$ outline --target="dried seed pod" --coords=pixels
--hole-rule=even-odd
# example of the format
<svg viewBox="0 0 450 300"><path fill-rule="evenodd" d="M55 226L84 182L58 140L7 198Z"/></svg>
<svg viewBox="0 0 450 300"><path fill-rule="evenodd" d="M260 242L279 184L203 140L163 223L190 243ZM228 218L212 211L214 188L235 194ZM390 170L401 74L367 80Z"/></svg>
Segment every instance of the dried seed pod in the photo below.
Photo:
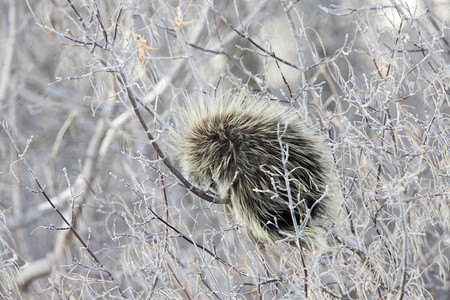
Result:
<svg viewBox="0 0 450 300"><path fill-rule="evenodd" d="M191 182L204 188L214 190L223 198L230 200L230 208L239 225L243 227L257 240L263 242L274 242L280 240L296 240L299 236L304 247L310 250L324 248L324 226L329 220L336 221L342 199L331 152L322 135L307 126L293 109L280 103L249 94L242 90L234 93L225 93L218 97L209 99L203 95L198 97L187 97L178 114L174 139L179 151L179 158L181 167Z"/></svg>

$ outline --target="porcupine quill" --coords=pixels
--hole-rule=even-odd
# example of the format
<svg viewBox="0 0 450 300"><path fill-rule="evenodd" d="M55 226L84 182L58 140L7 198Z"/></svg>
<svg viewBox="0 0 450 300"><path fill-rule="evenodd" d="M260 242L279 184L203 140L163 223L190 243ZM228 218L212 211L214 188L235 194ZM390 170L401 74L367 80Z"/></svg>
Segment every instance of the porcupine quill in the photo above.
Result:
<svg viewBox="0 0 450 300"><path fill-rule="evenodd" d="M181 168L191 182L201 187L215 191L221 198L229 199L229 208L239 225L246 229L248 233L260 242L295 241L299 236L303 247L310 250L325 248L326 243L324 237L324 224L329 221L337 221L339 207L343 201L331 151L322 135L308 126L291 107L241 90L209 98L203 95L197 97L187 96L176 117L175 143L178 149Z"/></svg>

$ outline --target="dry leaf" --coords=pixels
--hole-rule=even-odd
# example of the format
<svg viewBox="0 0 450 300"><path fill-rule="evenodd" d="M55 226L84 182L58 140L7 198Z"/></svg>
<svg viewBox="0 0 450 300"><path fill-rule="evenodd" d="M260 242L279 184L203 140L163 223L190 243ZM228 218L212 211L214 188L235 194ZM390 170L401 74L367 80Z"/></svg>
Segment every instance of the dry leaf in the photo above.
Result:
<svg viewBox="0 0 450 300"><path fill-rule="evenodd" d="M133 34L134 38L138 44L139 52L139 58L145 67L148 62L147 58L146 60L145 57L145 50L152 51L159 50L156 48L152 48L147 45L147 41L139 35L137 34Z"/></svg>
<svg viewBox="0 0 450 300"><path fill-rule="evenodd" d="M176 14L174 22L174 26L177 28L179 28L187 26L192 22L183 22L182 19L182 13L180 8L179 6L175 8L175 12Z"/></svg>

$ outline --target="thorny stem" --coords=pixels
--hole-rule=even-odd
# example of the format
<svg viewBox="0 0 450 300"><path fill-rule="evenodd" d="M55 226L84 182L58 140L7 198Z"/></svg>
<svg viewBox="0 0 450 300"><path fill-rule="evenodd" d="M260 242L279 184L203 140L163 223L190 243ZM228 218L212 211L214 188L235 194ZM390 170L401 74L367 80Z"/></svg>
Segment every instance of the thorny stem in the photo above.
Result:
<svg viewBox="0 0 450 300"><path fill-rule="evenodd" d="M398 299L402 300L405 294L406 284L408 277L408 272L407 268L408 264L408 250L409 246L408 235L408 231L406 221L405 208L405 204L402 197L399 193L398 197L400 209L401 219L401 223L403 234L403 257L401 269L402 274L400 294ZM396 132L391 122L391 137L393 141L395 157L397 165L398 171L401 177L405 176L404 175L404 171L400 162L398 145ZM389 110L386 111L387 115L390 120L392 119ZM406 193L406 190L403 192Z"/></svg>
<svg viewBox="0 0 450 300"><path fill-rule="evenodd" d="M218 14L227 26L235 32L241 37L247 40L262 52L284 64L298 70L302 71L304 70L300 67L290 62L279 57L272 52L269 51L257 43L251 38L246 34L241 32L230 23L216 8L214 8L216 13Z"/></svg>
<svg viewBox="0 0 450 300"><path fill-rule="evenodd" d="M209 202L219 204L227 204L229 200L224 199L220 199L217 195L207 192L196 187L190 183L172 163L165 153L160 147L152 133L150 129L147 125L142 114L141 113L138 106L138 101L135 96L131 88L123 69L119 68L118 72L120 76L120 80L124 86L127 96L131 103L133 108L133 111L138 119L139 123L144 130L146 134L148 139L160 158L163 162L168 168L182 184L186 188L193 193L199 197Z"/></svg>
<svg viewBox="0 0 450 300"><path fill-rule="evenodd" d="M292 222L293 222L296 234L298 238L296 240L300 250L301 261L303 269L304 275L304 283L303 287L306 300L308 297L308 270L306 266L304 255L304 251L301 237L303 233L306 223L302 223L302 233L300 231L297 220L295 214L296 207L295 207L293 199L292 192L290 188L290 172L287 167L287 163L289 159L289 144L283 144L282 139L286 132L288 128L288 123L286 122L282 133L280 133L280 124L278 124L278 138L281 151L284 173L283 177L284 177L287 193Z"/></svg>
<svg viewBox="0 0 450 300"><path fill-rule="evenodd" d="M116 281L113 275L103 264L92 251L75 228L74 228L72 223L68 221L64 215L61 212L54 204L50 198L45 191L30 165L28 163L24 156L24 153L21 152L13 137L12 138L11 130L7 122L3 121L3 127L9 138L18 156L23 162L28 172L30 173L38 187L38 192L42 194L58 215L61 219L67 226L67 229L69 229L83 246L90 256L95 261L102 271L106 273L110 279L117 287L121 296L124 298L126 298L122 290Z"/></svg>
<svg viewBox="0 0 450 300"><path fill-rule="evenodd" d="M138 103L142 103L136 96L133 91L121 64L116 67L120 76L119 79L125 89L126 94L132 105L133 111L137 117L140 124L146 133L148 139L162 161L181 183L185 187L190 191L202 199L212 203L221 204L226 204L230 201L226 199L221 199L215 194L211 192L202 190L196 187L190 183L172 163L161 148L159 146L155 138L146 123L138 107ZM68 36L64 36L76 43L86 46L86 47L93 44L75 40ZM117 63L119 61L113 52L97 44L94 44L111 53ZM101 60L103 65L108 66L108 64L105 60ZM100 15L97 15L99 23L101 23ZM120 10L117 19L118 20L122 10ZM101 25L102 29L105 26ZM115 31L114 35L116 35ZM156 113L152 112L156 115Z"/></svg>
<svg viewBox="0 0 450 300"><path fill-rule="evenodd" d="M244 272L233 266L229 263L220 257L215 253L202 245L196 242L190 238L157 214L150 206L146 204L147 209L148 209L153 216L159 221L179 235L179 236L192 245L203 251L224 265L232 269L239 274L246 277L252 278L250 275ZM124 184L129 188L145 203L146 203L144 197L137 192L133 187L122 179L119 179L116 175L110 174L115 178ZM273 283L272 279L268 280Z"/></svg>
<svg viewBox="0 0 450 300"><path fill-rule="evenodd" d="M201 89L202 93L206 93L207 89L205 84L201 78L197 67L193 60L192 55L189 48L188 47L185 39L184 38L182 31L181 33L181 28L177 28L175 25L175 31L176 37L178 41L187 55L187 59L190 67L193 73L195 78ZM175 19L170 9L165 2L166 1L160 1L160 2L165 8L167 13L173 20Z"/></svg>

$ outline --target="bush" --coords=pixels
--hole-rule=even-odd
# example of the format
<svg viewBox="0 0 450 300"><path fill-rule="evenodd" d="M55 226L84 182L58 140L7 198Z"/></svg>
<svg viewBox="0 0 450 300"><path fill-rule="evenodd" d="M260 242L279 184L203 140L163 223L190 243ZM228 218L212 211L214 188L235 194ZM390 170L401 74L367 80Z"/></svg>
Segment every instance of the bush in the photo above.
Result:
<svg viewBox="0 0 450 300"><path fill-rule="evenodd" d="M12 1L2 4L2 67L0 85L0 114L4 129L0 137L0 299L85 299L102 298L159 299L252 298L274 299L445 299L450 292L449 151L449 30L444 17L448 8L444 2L379 1L343 1L337 6L319 1L177 1L121 1L70 0L64 1ZM243 87L294 107L302 119L308 119L312 127L329 137L345 196L348 225L339 227L329 236L330 248L325 251L309 253L294 246L279 244L262 246L248 237L220 205L211 203L211 195L189 187L189 182L180 175L171 139L174 112L187 93L199 92L212 94Z"/></svg>

